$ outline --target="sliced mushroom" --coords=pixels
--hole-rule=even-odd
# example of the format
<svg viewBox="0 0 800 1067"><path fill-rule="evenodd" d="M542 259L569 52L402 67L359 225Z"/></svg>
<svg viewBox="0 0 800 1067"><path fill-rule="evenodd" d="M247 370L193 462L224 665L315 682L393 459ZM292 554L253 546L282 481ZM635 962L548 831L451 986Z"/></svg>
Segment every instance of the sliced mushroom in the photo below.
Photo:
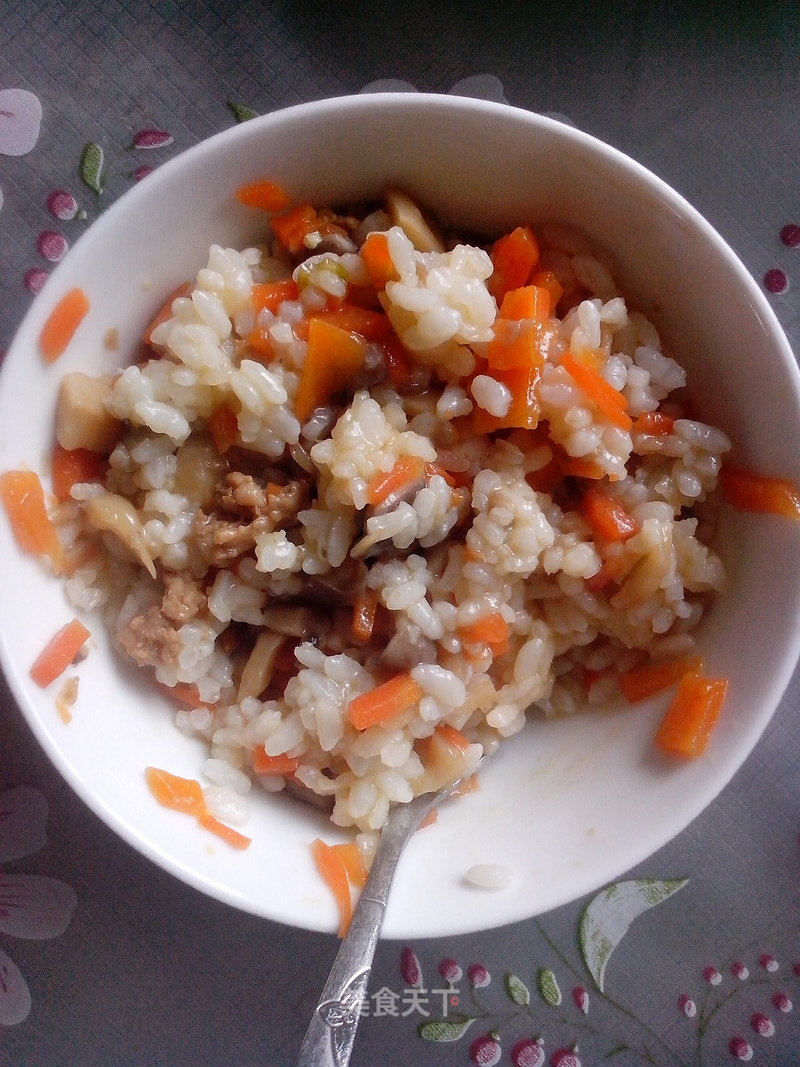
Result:
<svg viewBox="0 0 800 1067"><path fill-rule="evenodd" d="M98 530L111 532L148 571L152 577L156 578L156 569L147 545L144 529L137 511L131 502L121 495L109 493L102 493L92 497L87 501L85 514L89 524Z"/></svg>
<svg viewBox="0 0 800 1067"><path fill-rule="evenodd" d="M386 207L393 225L401 227L419 252L445 252L445 246L433 224L425 218L416 203L405 193L399 190L389 190L386 195Z"/></svg>

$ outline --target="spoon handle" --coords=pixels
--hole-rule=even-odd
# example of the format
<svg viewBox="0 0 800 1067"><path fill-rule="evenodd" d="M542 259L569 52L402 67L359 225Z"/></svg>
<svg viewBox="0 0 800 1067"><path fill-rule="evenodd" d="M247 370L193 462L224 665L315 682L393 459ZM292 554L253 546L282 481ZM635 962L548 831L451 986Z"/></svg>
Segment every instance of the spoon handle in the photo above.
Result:
<svg viewBox="0 0 800 1067"><path fill-rule="evenodd" d="M368 878L356 906L348 932L342 941L302 1044L295 1067L346 1067L349 1061L366 995L367 984L383 921L390 888L400 855L419 818L409 823L405 833L388 833L388 825L381 836Z"/></svg>

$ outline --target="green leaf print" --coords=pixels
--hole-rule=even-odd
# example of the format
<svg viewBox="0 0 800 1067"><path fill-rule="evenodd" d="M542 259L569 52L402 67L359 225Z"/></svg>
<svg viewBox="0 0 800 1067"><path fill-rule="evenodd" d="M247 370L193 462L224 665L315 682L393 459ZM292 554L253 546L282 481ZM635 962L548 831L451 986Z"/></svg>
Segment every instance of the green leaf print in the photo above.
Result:
<svg viewBox="0 0 800 1067"><path fill-rule="evenodd" d="M103 193L103 178L104 156L103 150L97 143L89 142L84 147L80 163L80 174L87 186L98 194Z"/></svg>
<svg viewBox="0 0 800 1067"><path fill-rule="evenodd" d="M242 123L251 119L257 117L258 113L252 109L246 106L233 101L228 101L228 105L235 117L238 123Z"/></svg>
<svg viewBox="0 0 800 1067"><path fill-rule="evenodd" d="M461 1016L451 1016L438 1020L429 1020L419 1025L418 1032L419 1036L425 1040L433 1042L454 1042L459 1040L466 1032L475 1020L474 1018Z"/></svg>
<svg viewBox="0 0 800 1067"><path fill-rule="evenodd" d="M557 1006L561 1004L562 998L562 994L555 975L553 971L548 968L540 968L537 974L537 984L538 990L543 1000L550 1006Z"/></svg>
<svg viewBox="0 0 800 1067"><path fill-rule="evenodd" d="M530 994L528 989L524 982L516 975L510 972L505 975L504 983L506 991L511 1000L515 1003L521 1005L528 1005L530 1002Z"/></svg>

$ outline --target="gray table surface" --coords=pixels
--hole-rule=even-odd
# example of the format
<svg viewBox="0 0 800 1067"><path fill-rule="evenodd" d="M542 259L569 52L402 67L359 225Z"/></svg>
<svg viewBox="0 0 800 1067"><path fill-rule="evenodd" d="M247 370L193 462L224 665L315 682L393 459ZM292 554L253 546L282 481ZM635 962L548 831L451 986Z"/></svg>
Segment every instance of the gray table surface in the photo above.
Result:
<svg viewBox="0 0 800 1067"><path fill-rule="evenodd" d="M0 351L8 346L38 283L105 206L133 184L139 167L156 165L243 117L315 98L395 87L486 96L561 117L630 154L682 192L722 233L765 289L796 351L800 351L800 252L785 227L800 222L800 9L796 3L639 5L634 3L427 5L147 0L2 0L0 27ZM353 1061L354 1065L588 1064L797 1064L800 1046L800 732L797 728L800 682L796 676L758 747L722 795L682 835L623 878L686 884L634 922L611 959L600 992L579 947L578 926L589 897L523 923L467 936L380 944ZM0 810L17 807L39 838L15 853L0 822L0 1063L12 1065L290 1065L336 948L335 938L287 928L238 912L178 883L118 839L73 795L40 752L4 687L0 691ZM79 163L87 141L103 148L105 188L101 198L86 185ZM47 202L58 188L74 194L78 211L71 219L58 218ZM18 926L9 894L23 884L31 917L29 927ZM160 148L133 148L136 133L147 128L165 132ZM45 930L42 901L53 892L53 927Z"/></svg>

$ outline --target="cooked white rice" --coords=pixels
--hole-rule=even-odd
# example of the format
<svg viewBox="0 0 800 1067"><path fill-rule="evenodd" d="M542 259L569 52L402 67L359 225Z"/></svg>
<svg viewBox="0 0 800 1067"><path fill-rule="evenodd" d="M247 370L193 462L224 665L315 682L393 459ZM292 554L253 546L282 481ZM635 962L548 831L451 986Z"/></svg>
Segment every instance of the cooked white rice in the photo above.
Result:
<svg viewBox="0 0 800 1067"><path fill-rule="evenodd" d="M274 792L287 778L264 773L271 756L292 760L291 784L331 804L334 823L357 828L367 845L386 820L388 807L436 784L427 739L446 737L445 724L470 742L463 750L443 743L452 776L470 774L480 756L521 729L532 706L544 715L563 714L617 695L619 672L647 658L689 651L707 598L725 583L721 562L706 542L721 457L730 446L724 433L689 416L684 370L662 349L657 331L617 290L610 263L579 234L551 225L540 229L541 269L554 273L564 293L542 329L533 424L507 423L515 392L487 357L499 322L490 251L453 240L434 251L418 251L406 233L378 211L366 222L342 216L332 228L340 243L328 251L319 232L292 258L273 241L242 251L213 246L188 295L174 299L170 315L152 334L153 355L119 374L104 402L120 429L103 482L75 486L63 527L102 547L67 580L67 592L80 609L101 609L119 646L179 698L178 727L208 739L206 803L216 816L237 825L245 822L251 782ZM363 339L364 361L347 385L299 418L297 402L309 349L309 319L370 285L359 243L370 224L386 231L395 274L373 299L372 312L385 312L392 331ZM352 700L401 674L417 687L412 705L376 725L357 730L347 713ZM581 503L588 488L610 496L635 525L627 539L603 539L587 520ZM623 424L605 414L569 371L568 353L594 367L627 407ZM298 287L275 307L257 306L257 285L293 275ZM376 485L404 464L415 473L401 489L376 502ZM650 433L639 417L657 411L671 416L667 432ZM376 621L357 633L353 614L372 597ZM219 451L214 419L226 412L233 436ZM407 377L393 375L388 339L404 353ZM476 636L489 618L504 636L491 642Z"/></svg>

